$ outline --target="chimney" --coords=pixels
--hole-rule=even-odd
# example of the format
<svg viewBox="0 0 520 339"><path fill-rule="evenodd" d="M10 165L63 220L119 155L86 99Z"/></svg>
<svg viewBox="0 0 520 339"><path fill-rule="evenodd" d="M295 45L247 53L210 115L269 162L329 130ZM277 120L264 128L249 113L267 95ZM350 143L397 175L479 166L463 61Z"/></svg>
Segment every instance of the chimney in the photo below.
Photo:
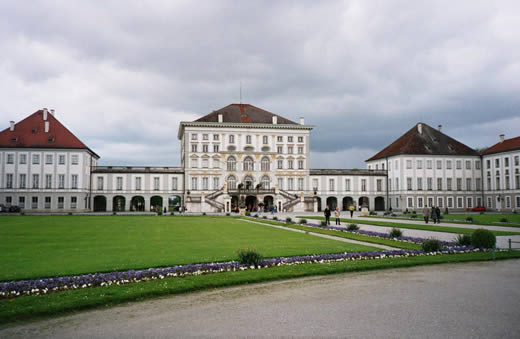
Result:
<svg viewBox="0 0 520 339"><path fill-rule="evenodd" d="M304 119L304 117L300 117L300 125L304 125L305 124Z"/></svg>
<svg viewBox="0 0 520 339"><path fill-rule="evenodd" d="M500 134L499 137L500 143L503 143L505 139L505 134Z"/></svg>
<svg viewBox="0 0 520 339"><path fill-rule="evenodd" d="M438 127L438 128L439 133L442 129L442 125L439 124Z"/></svg>
<svg viewBox="0 0 520 339"><path fill-rule="evenodd" d="M223 122L223 115L222 114L218 114L218 122L221 123Z"/></svg>
<svg viewBox="0 0 520 339"><path fill-rule="evenodd" d="M50 114L54 116L55 114L55 109L50 109Z"/></svg>
<svg viewBox="0 0 520 339"><path fill-rule="evenodd" d="M273 116L272 119L272 124L277 124L277 116Z"/></svg>
<svg viewBox="0 0 520 339"><path fill-rule="evenodd" d="M14 121L10 121L10 131L14 131L15 126L15 122Z"/></svg>
<svg viewBox="0 0 520 339"><path fill-rule="evenodd" d="M422 123L418 123L417 127L419 135L420 133L421 135L423 130L422 127L423 129Z"/></svg>
<svg viewBox="0 0 520 339"><path fill-rule="evenodd" d="M47 120L47 116L48 112L47 108L43 108L43 120L45 121Z"/></svg>

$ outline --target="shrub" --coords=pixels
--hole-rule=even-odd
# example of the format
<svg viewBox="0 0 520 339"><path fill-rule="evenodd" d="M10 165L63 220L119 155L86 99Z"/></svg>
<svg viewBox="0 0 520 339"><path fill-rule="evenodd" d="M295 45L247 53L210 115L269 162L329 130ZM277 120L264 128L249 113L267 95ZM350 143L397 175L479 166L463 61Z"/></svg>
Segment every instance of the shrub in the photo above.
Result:
<svg viewBox="0 0 520 339"><path fill-rule="evenodd" d="M306 224L307 222L307 220L305 219L300 219L299 222L301 224Z"/></svg>
<svg viewBox="0 0 520 339"><path fill-rule="evenodd" d="M226 212L226 216L230 216L230 215L229 211L227 214Z"/></svg>
<svg viewBox="0 0 520 339"><path fill-rule="evenodd" d="M176 215L175 214L173 211L169 214L172 216Z"/></svg>
<svg viewBox="0 0 520 339"><path fill-rule="evenodd" d="M457 245L462 246L467 246L471 245L471 235L467 234L460 234L456 237L456 241Z"/></svg>
<svg viewBox="0 0 520 339"><path fill-rule="evenodd" d="M475 221L472 219L474 218L470 216L466 218L466 221L471 222Z"/></svg>
<svg viewBox="0 0 520 339"><path fill-rule="evenodd" d="M478 213L481 215L482 215L486 214L483 212Z"/></svg>
<svg viewBox="0 0 520 339"><path fill-rule="evenodd" d="M323 226L327 226L327 225L326 221L321 221L320 225Z"/></svg>
<svg viewBox="0 0 520 339"><path fill-rule="evenodd" d="M287 217L285 220L286 223L292 223L292 218L291 217Z"/></svg>
<svg viewBox="0 0 520 339"><path fill-rule="evenodd" d="M160 210L156 213L160 216L163 214L162 210Z"/></svg>
<svg viewBox="0 0 520 339"><path fill-rule="evenodd" d="M273 216L272 220L273 219L274 220L278 220L278 217L277 216Z"/></svg>
<svg viewBox="0 0 520 339"><path fill-rule="evenodd" d="M370 210L369 215L372 215L377 216L377 212L373 211L371 211Z"/></svg>
<svg viewBox="0 0 520 339"><path fill-rule="evenodd" d="M416 214L418 213L414 210L413 209L412 214Z"/></svg>
<svg viewBox="0 0 520 339"><path fill-rule="evenodd" d="M431 239L424 241L421 246L423 251L426 252L436 252L440 251L442 247L440 241L436 239Z"/></svg>
<svg viewBox="0 0 520 339"><path fill-rule="evenodd" d="M252 214L248 211L246 211L245 214L245 216L249 216Z"/></svg>
<svg viewBox="0 0 520 339"><path fill-rule="evenodd" d="M348 225L347 228L348 231L354 231L359 230L359 226L356 224L352 223Z"/></svg>
<svg viewBox="0 0 520 339"><path fill-rule="evenodd" d="M396 217L397 215L394 213L391 214L392 217Z"/></svg>
<svg viewBox="0 0 520 339"><path fill-rule="evenodd" d="M412 214L411 217L412 218L417 218L417 215L416 214Z"/></svg>
<svg viewBox="0 0 520 339"><path fill-rule="evenodd" d="M472 233L471 238L471 245L476 248L493 248L496 244L496 236L490 231L486 229L477 229Z"/></svg>
<svg viewBox="0 0 520 339"><path fill-rule="evenodd" d="M404 234L403 233L399 228L395 228L395 226L389 233L390 238L395 238L400 237Z"/></svg>
<svg viewBox="0 0 520 339"><path fill-rule="evenodd" d="M506 218L501 218L500 221L501 222L507 223L508 221L508 219Z"/></svg>
<svg viewBox="0 0 520 339"><path fill-rule="evenodd" d="M254 217L257 218L260 216L257 214L255 214Z"/></svg>
<svg viewBox="0 0 520 339"><path fill-rule="evenodd" d="M265 215L264 214L263 219L267 219L267 216Z"/></svg>
<svg viewBox="0 0 520 339"><path fill-rule="evenodd" d="M206 212L203 212L202 215L205 216L206 216Z"/></svg>
<svg viewBox="0 0 520 339"><path fill-rule="evenodd" d="M243 264L257 267L260 263L262 259L262 255L255 249L251 249L245 248L247 249L240 249L238 252L238 259L241 264Z"/></svg>

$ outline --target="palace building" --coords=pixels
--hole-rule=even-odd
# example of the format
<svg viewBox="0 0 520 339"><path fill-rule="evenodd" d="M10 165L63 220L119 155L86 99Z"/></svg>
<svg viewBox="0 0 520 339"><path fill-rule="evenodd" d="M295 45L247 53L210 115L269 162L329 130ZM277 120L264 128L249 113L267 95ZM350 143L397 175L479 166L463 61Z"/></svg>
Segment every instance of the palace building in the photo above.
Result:
<svg viewBox="0 0 520 339"><path fill-rule="evenodd" d="M440 126L436 129L420 122L387 147L366 161L367 169L310 169L311 125L306 125L303 117L297 122L248 104L232 104L190 122L180 122L178 137L181 144L181 167L115 166L98 166L99 157L57 120L54 110L41 109L17 123L11 122L8 128L0 132L0 203L6 207L17 206L28 212L74 212L176 210L182 207L189 212L234 212L239 207L252 208L259 206L280 211L305 212L321 211L327 205L346 210L353 204L356 208L363 206L375 211L414 209L436 205L442 208L464 210L479 206L499 210L520 209L520 180L519 175L520 137L507 139L502 135L498 143L480 153L442 133Z"/></svg>

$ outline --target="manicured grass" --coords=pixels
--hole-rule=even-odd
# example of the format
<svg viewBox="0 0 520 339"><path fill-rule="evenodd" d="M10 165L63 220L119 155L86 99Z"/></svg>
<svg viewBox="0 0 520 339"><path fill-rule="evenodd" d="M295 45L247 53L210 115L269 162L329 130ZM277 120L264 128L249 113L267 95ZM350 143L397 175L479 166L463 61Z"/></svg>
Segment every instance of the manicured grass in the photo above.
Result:
<svg viewBox="0 0 520 339"><path fill-rule="evenodd" d="M467 214L443 214L442 222L460 224L473 224L493 226L516 227L520 227L520 214L481 214L469 213ZM385 217L387 218L403 220L421 220L423 215L417 214L417 218L411 218L410 215L412 214L397 214L397 217ZM472 217L474 221L470 222L466 221L467 217ZM507 224L499 221L504 218L508 220ZM368 216L375 218L386 218L383 216Z"/></svg>
<svg viewBox="0 0 520 339"><path fill-rule="evenodd" d="M251 270L240 272L230 272L180 278L171 278L141 283L68 291L54 294L38 296L31 296L0 300L0 324L32 320L66 314L76 311L105 307L132 301L144 300L160 296L178 294L214 288L310 276L395 268L446 263L456 263L491 260L492 256L489 252L431 256L426 256L338 262L323 264L308 264L276 267L258 270ZM496 259L520 258L520 252L496 252Z"/></svg>
<svg viewBox="0 0 520 339"><path fill-rule="evenodd" d="M348 232L344 232L332 230L315 228L315 227L306 226L298 224L288 224L281 222L269 220L261 219L257 219L258 223L259 222L282 226L295 229L311 232L339 237L349 239L383 245L404 249L421 249L421 246L417 244L400 241L397 241L389 239L384 239Z"/></svg>
<svg viewBox="0 0 520 339"><path fill-rule="evenodd" d="M253 224L232 217L126 216L6 216L0 218L0 280L11 280L135 269L183 264L235 260L237 256L237 250L241 248L255 248L266 257L287 256L374 250L374 248L341 242Z"/></svg>
<svg viewBox="0 0 520 339"><path fill-rule="evenodd" d="M345 218L341 218L342 222L370 225L388 227L394 227L408 229L424 230L429 231L441 232L459 234L471 234L475 229L466 228L443 226L434 226L418 224L410 224L392 221L371 220L369 221L365 220ZM516 232L496 231L491 229L490 231L497 236L514 235L520 235L520 232ZM302 218L320 220L325 220L325 217L314 216L296 217L298 218Z"/></svg>

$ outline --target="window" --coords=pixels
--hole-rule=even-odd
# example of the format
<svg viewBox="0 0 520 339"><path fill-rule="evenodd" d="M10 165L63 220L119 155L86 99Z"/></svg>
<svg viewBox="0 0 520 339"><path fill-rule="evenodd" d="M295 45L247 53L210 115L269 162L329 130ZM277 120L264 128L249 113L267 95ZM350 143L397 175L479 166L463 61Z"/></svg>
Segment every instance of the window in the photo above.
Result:
<svg viewBox="0 0 520 339"><path fill-rule="evenodd" d="M52 188L52 175L50 174L46 174L45 177L45 188L48 189Z"/></svg>
<svg viewBox="0 0 520 339"><path fill-rule="evenodd" d="M264 136L262 137L263 143L264 145L268 144L268 136Z"/></svg>
<svg viewBox="0 0 520 339"><path fill-rule="evenodd" d="M410 191L412 190L412 179L411 177L407 177L407 190Z"/></svg>
<svg viewBox="0 0 520 339"><path fill-rule="evenodd" d="M345 191L350 191L351 189L351 184L350 186L351 182L350 179L345 179Z"/></svg>
<svg viewBox="0 0 520 339"><path fill-rule="evenodd" d="M489 176L487 179L487 186L488 190L491 190L492 189L491 184L491 179Z"/></svg>
<svg viewBox="0 0 520 339"><path fill-rule="evenodd" d="M288 142L293 142L293 137L292 136L288 136Z"/></svg>
<svg viewBox="0 0 520 339"><path fill-rule="evenodd" d="M437 160L436 163L436 169L438 170L442 169L442 160Z"/></svg>
<svg viewBox="0 0 520 339"><path fill-rule="evenodd" d="M213 168L220 168L220 159L215 157L214 159L213 157Z"/></svg>
<svg viewBox="0 0 520 339"><path fill-rule="evenodd" d="M283 136L277 136L277 142L283 142Z"/></svg>
<svg viewBox="0 0 520 339"><path fill-rule="evenodd" d="M97 190L103 190L104 188L104 178L102 177L97 177ZM64 177L63 175L63 179L64 181Z"/></svg>
<svg viewBox="0 0 520 339"><path fill-rule="evenodd" d="M292 191L293 189L294 191L294 179L292 178L288 178L288 190Z"/></svg>
<svg viewBox="0 0 520 339"><path fill-rule="evenodd" d="M333 191L335 190L334 179L329 179L329 191Z"/></svg>
<svg viewBox="0 0 520 339"><path fill-rule="evenodd" d="M427 197L428 207L431 207L429 208L433 207L433 199L432 197L428 197L428 199Z"/></svg>
<svg viewBox="0 0 520 339"><path fill-rule="evenodd" d="M304 191L304 179L302 178L298 178L298 190L302 191L303 189Z"/></svg>
<svg viewBox="0 0 520 339"><path fill-rule="evenodd" d="M361 179L361 190L362 192L366 192L367 190L366 179Z"/></svg>
<svg viewBox="0 0 520 339"><path fill-rule="evenodd" d="M191 136L191 140L198 140L198 134L194 133L192 133Z"/></svg>
<svg viewBox="0 0 520 339"><path fill-rule="evenodd" d="M495 167L498 168L500 167L500 159L495 159Z"/></svg>
<svg viewBox="0 0 520 339"><path fill-rule="evenodd" d="M209 140L209 135L207 134L203 134L203 140Z"/></svg>
<svg viewBox="0 0 520 339"><path fill-rule="evenodd" d="M27 164L27 155L25 154L20 154L19 157L19 164Z"/></svg>
<svg viewBox="0 0 520 339"><path fill-rule="evenodd" d="M433 190L433 178L429 177L427 179L427 190L431 190L429 191Z"/></svg>
<svg viewBox="0 0 520 339"><path fill-rule="evenodd" d="M395 187L396 185L396 190L400 190L399 182L399 178L396 178L395 180L396 182Z"/></svg>
<svg viewBox="0 0 520 339"><path fill-rule="evenodd" d="M264 171L270 171L270 161L268 157L263 157L261 161L261 170Z"/></svg>
<svg viewBox="0 0 520 339"><path fill-rule="evenodd" d="M32 159L32 164L40 164L40 155L36 154L33 154Z"/></svg>
<svg viewBox="0 0 520 339"><path fill-rule="evenodd" d="M438 197L437 200L437 204L439 208L443 208L444 207L443 204L443 199L442 197Z"/></svg>
<svg viewBox="0 0 520 339"><path fill-rule="evenodd" d="M219 145L213 145L213 151L214 153L218 153L219 151Z"/></svg>
<svg viewBox="0 0 520 339"><path fill-rule="evenodd" d="M283 160L277 160L277 168L279 169L283 169Z"/></svg>
<svg viewBox="0 0 520 339"><path fill-rule="evenodd" d="M73 174L71 178L71 188L73 189L77 189L78 187L78 175Z"/></svg>
<svg viewBox="0 0 520 339"><path fill-rule="evenodd" d="M198 188L198 178L196 177L192 177L191 184L191 189L193 190L197 190Z"/></svg>
<svg viewBox="0 0 520 339"><path fill-rule="evenodd" d="M250 144L252 143L252 139L251 135L246 135L246 144Z"/></svg>
<svg viewBox="0 0 520 339"><path fill-rule="evenodd" d="M293 160L288 160L288 169L293 169Z"/></svg>
<svg viewBox="0 0 520 339"><path fill-rule="evenodd" d="M453 208L453 199L452 197L448 197L447 200L447 207L449 208Z"/></svg>
<svg viewBox="0 0 520 339"><path fill-rule="evenodd" d="M172 190L177 190L178 188L178 178L176 177L172 177Z"/></svg>
<svg viewBox="0 0 520 339"><path fill-rule="evenodd" d="M395 169L398 170L399 168L399 164L398 160L395 160Z"/></svg>
<svg viewBox="0 0 520 339"><path fill-rule="evenodd" d="M426 164L427 169L432 169L432 160L428 160L427 159Z"/></svg>
<svg viewBox="0 0 520 339"><path fill-rule="evenodd" d="M472 190L472 179L470 178L466 178L466 190Z"/></svg>
<svg viewBox="0 0 520 339"><path fill-rule="evenodd" d="M489 169L491 168L491 162L488 158L488 160L486 160L486 168Z"/></svg>
<svg viewBox="0 0 520 339"><path fill-rule="evenodd" d="M38 189L39 187L39 175L37 174L33 174L32 179L32 185L33 183L32 188L34 189Z"/></svg>
<svg viewBox="0 0 520 339"><path fill-rule="evenodd" d="M465 164L466 162L466 170L470 170L471 168L471 162L470 160L466 160Z"/></svg>
<svg viewBox="0 0 520 339"><path fill-rule="evenodd" d="M236 171L236 161L235 157L232 156L227 159L227 170L230 171Z"/></svg>
<svg viewBox="0 0 520 339"><path fill-rule="evenodd" d="M303 143L304 142L303 137L304 136L298 136L298 143Z"/></svg>
<svg viewBox="0 0 520 339"><path fill-rule="evenodd" d="M209 159L207 158L203 158L202 161L202 168L208 168L209 166Z"/></svg>
<svg viewBox="0 0 520 339"><path fill-rule="evenodd" d="M8 189L12 189L13 187L13 174L6 174L6 188Z"/></svg>
<svg viewBox="0 0 520 339"><path fill-rule="evenodd" d="M44 199L44 208L46 209L50 209L51 207L51 198L50 196L46 196Z"/></svg>
<svg viewBox="0 0 520 339"><path fill-rule="evenodd" d="M419 177L417 179L417 190L422 190L422 179L423 178Z"/></svg>
<svg viewBox="0 0 520 339"><path fill-rule="evenodd" d="M135 180L135 189L137 190L141 190L142 188L142 178L140 177L136 177Z"/></svg>
<svg viewBox="0 0 520 339"><path fill-rule="evenodd" d="M442 182L443 182L442 178L437 178L437 190L441 191L442 189Z"/></svg>
<svg viewBox="0 0 520 339"><path fill-rule="evenodd" d="M514 159L514 164L515 166L519 166L520 164L520 156L515 156Z"/></svg>
<svg viewBox="0 0 520 339"><path fill-rule="evenodd" d="M382 191L382 179L377 179L376 184L376 188L378 192Z"/></svg>
<svg viewBox="0 0 520 339"><path fill-rule="evenodd" d="M64 197L60 196L59 198L58 196L58 209L63 209L64 207Z"/></svg>
<svg viewBox="0 0 520 339"><path fill-rule="evenodd" d="M204 153L208 153L209 145L202 145L202 152Z"/></svg>
<svg viewBox="0 0 520 339"><path fill-rule="evenodd" d="M235 141L234 135L229 135L229 143L233 144Z"/></svg>
<svg viewBox="0 0 520 339"><path fill-rule="evenodd" d="M456 163L456 169L460 170L461 168L462 170L462 162L461 160L457 160Z"/></svg>
<svg viewBox="0 0 520 339"><path fill-rule="evenodd" d="M416 164L417 169L422 169L422 160L418 160L417 159Z"/></svg>
<svg viewBox="0 0 520 339"><path fill-rule="evenodd" d="M418 197L417 200L417 207L419 208L423 208L423 199L422 197Z"/></svg>
<svg viewBox="0 0 520 339"><path fill-rule="evenodd" d="M243 170L246 171L254 171L254 162L252 158L251 157L247 157L244 159Z"/></svg>
<svg viewBox="0 0 520 339"><path fill-rule="evenodd" d="M197 168L198 166L198 159L199 158L195 157L190 159L191 163L191 168Z"/></svg>
<svg viewBox="0 0 520 339"><path fill-rule="evenodd" d="M406 168L408 169L412 169L412 160L406 160Z"/></svg>
<svg viewBox="0 0 520 339"><path fill-rule="evenodd" d="M63 174L59 174L58 177L58 189L64 189L65 187L65 175Z"/></svg>
<svg viewBox="0 0 520 339"><path fill-rule="evenodd" d="M116 189L118 190L122 190L123 188L123 178L121 177L117 177L116 180Z"/></svg>
<svg viewBox="0 0 520 339"><path fill-rule="evenodd" d="M20 197L19 198L18 206L22 209L26 208L25 207L25 197L22 196Z"/></svg>
<svg viewBox="0 0 520 339"><path fill-rule="evenodd" d="M19 188L21 189L25 189L26 187L26 174L20 174L19 179Z"/></svg>
<svg viewBox="0 0 520 339"><path fill-rule="evenodd" d="M64 165L65 163L65 155L59 155L58 160L59 158L59 162L57 162L61 165Z"/></svg>
<svg viewBox="0 0 520 339"><path fill-rule="evenodd" d="M313 179L313 189L314 191L318 191L319 185L318 187L319 182L318 179Z"/></svg>
<svg viewBox="0 0 520 339"><path fill-rule="evenodd" d="M154 177L154 190L156 191L160 190L160 178L158 177Z"/></svg>
<svg viewBox="0 0 520 339"><path fill-rule="evenodd" d="M304 148L300 146L299 148L298 146L298 154L303 154L304 152Z"/></svg>
<svg viewBox="0 0 520 339"><path fill-rule="evenodd" d="M461 197L457 197L457 208L463 208L463 198Z"/></svg>
<svg viewBox="0 0 520 339"><path fill-rule="evenodd" d="M14 164L14 154L10 153L8 154L7 155L7 164Z"/></svg>
<svg viewBox="0 0 520 339"><path fill-rule="evenodd" d="M46 157L45 164L52 164L53 162L53 156L51 154L47 154Z"/></svg>
<svg viewBox="0 0 520 339"><path fill-rule="evenodd" d="M229 176L227 180L227 185L228 187L226 188L231 189L233 190L236 189L236 178L233 176Z"/></svg>
<svg viewBox="0 0 520 339"><path fill-rule="evenodd" d="M476 178L476 190L479 191L481 190L481 178Z"/></svg>
<svg viewBox="0 0 520 339"><path fill-rule="evenodd" d="M392 184L391 186L392 180L390 179L388 179L388 190L391 191L392 189Z"/></svg>
<svg viewBox="0 0 520 339"><path fill-rule="evenodd" d="M197 144L192 144L191 147L191 151L195 153L196 151L197 153Z"/></svg>
<svg viewBox="0 0 520 339"><path fill-rule="evenodd" d="M77 155L72 155L71 158L71 164L74 165L78 165L79 161L79 156Z"/></svg>
<svg viewBox="0 0 520 339"><path fill-rule="evenodd" d="M209 181L207 177L203 177L202 180L202 189L204 190L208 190L209 188Z"/></svg>
<svg viewBox="0 0 520 339"><path fill-rule="evenodd" d="M73 209L77 208L77 197L73 196L72 198L71 196L71 206L69 206Z"/></svg>
<svg viewBox="0 0 520 339"><path fill-rule="evenodd" d="M511 201L510 196L506 196L506 208L511 208Z"/></svg>
<svg viewBox="0 0 520 339"><path fill-rule="evenodd" d="M505 167L509 167L509 158L507 157L505 158L504 159L504 165Z"/></svg>
<svg viewBox="0 0 520 339"><path fill-rule="evenodd" d="M214 141L218 141L219 139L219 134L213 134L213 139Z"/></svg>
<svg viewBox="0 0 520 339"><path fill-rule="evenodd" d="M32 197L32 201L31 208L33 209L37 209L38 207L38 197Z"/></svg>
<svg viewBox="0 0 520 339"><path fill-rule="evenodd" d="M213 187L215 190L219 189L219 177L213 177Z"/></svg>
<svg viewBox="0 0 520 339"><path fill-rule="evenodd" d="M282 178L278 178L278 187L279 189L283 189L284 185L284 179Z"/></svg>
<svg viewBox="0 0 520 339"><path fill-rule="evenodd" d="M282 154L283 152L283 147L281 146L277 146L277 152L278 154Z"/></svg>
<svg viewBox="0 0 520 339"><path fill-rule="evenodd" d="M412 197L408 197L407 200L407 204L408 208L413 208L413 199Z"/></svg>
<svg viewBox="0 0 520 339"><path fill-rule="evenodd" d="M288 154L293 154L293 146L288 146Z"/></svg>
<svg viewBox="0 0 520 339"><path fill-rule="evenodd" d="M462 189L462 178L456 178L457 191L461 191Z"/></svg>
<svg viewBox="0 0 520 339"><path fill-rule="evenodd" d="M304 161L302 160L298 160L298 169L304 169Z"/></svg>
<svg viewBox="0 0 520 339"><path fill-rule="evenodd" d="M498 176L496 179L496 186L495 188L496 190L500 190L500 179Z"/></svg>
<svg viewBox="0 0 520 339"><path fill-rule="evenodd" d="M481 168L481 164L480 160L476 160L475 163L475 169L480 170Z"/></svg>
<svg viewBox="0 0 520 339"><path fill-rule="evenodd" d="M452 168L452 162L451 160L447 160L446 163L446 169L447 169L451 170Z"/></svg>

